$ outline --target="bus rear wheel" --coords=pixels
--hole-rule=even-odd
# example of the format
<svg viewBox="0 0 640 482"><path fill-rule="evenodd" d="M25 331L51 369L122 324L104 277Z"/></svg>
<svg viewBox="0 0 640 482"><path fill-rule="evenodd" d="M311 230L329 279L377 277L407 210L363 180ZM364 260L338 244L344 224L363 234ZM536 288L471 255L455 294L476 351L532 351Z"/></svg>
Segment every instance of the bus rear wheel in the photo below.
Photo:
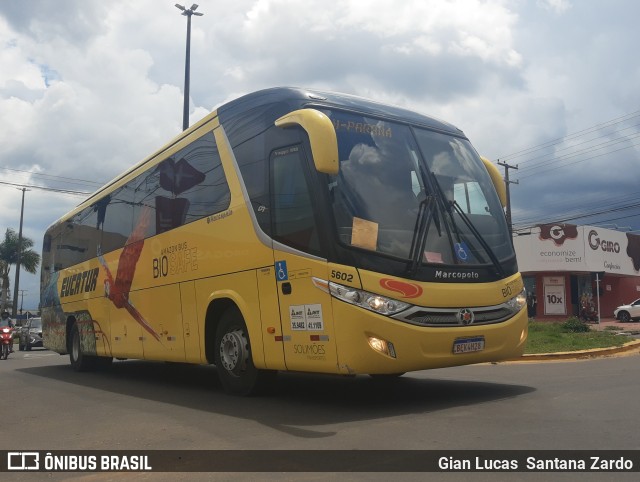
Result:
<svg viewBox="0 0 640 482"><path fill-rule="evenodd" d="M73 369L80 372L85 371L91 371L97 369L108 368L111 364L113 359L110 357L101 357L82 354L80 333L78 324L74 323L71 330L71 343L69 352L70 362Z"/></svg>
<svg viewBox="0 0 640 482"><path fill-rule="evenodd" d="M257 369L253 363L250 342L247 329L241 314L236 308L226 310L221 317L216 333L215 341L214 360L222 386L227 393L238 395L254 395L264 391L273 380L277 372Z"/></svg>

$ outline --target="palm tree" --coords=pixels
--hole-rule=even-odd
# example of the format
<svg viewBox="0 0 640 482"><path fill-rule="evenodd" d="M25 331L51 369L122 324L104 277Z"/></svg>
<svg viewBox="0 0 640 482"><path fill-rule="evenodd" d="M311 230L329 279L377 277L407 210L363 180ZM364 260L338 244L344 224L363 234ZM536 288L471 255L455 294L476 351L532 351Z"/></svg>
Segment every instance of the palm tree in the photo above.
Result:
<svg viewBox="0 0 640 482"><path fill-rule="evenodd" d="M12 228L7 228L4 239L0 244L0 279L2 282L2 287L0 297L0 305L3 311L7 308L7 304L10 294L9 290L10 286L9 274L11 265L15 265L18 260L17 256L19 240L18 234ZM31 249L35 243L31 239L23 236L22 239L20 262L21 268L30 273L35 274L38 268L40 261L40 255Z"/></svg>

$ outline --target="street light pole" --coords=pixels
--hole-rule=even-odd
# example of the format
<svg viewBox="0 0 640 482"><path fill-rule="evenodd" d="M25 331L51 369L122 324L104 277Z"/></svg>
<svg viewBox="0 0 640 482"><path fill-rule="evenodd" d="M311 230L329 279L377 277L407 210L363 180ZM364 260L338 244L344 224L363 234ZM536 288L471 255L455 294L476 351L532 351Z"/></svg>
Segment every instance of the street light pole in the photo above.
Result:
<svg viewBox="0 0 640 482"><path fill-rule="evenodd" d="M194 4L188 9L179 4L175 4L176 7L182 11L182 15L187 17L187 27L186 50L185 73L184 96L183 119L183 130L188 129L189 99L190 75L190 54L191 20L192 15L201 16L204 14L194 11L198 8L198 4Z"/></svg>
<svg viewBox="0 0 640 482"><path fill-rule="evenodd" d="M14 292L12 310L12 317L15 318L17 313L17 306L19 289L20 269L21 265L22 247L22 233L23 225L24 203L24 199L26 188L22 188L22 199L20 220L18 240L18 244L16 264L16 269L14 287Z"/></svg>

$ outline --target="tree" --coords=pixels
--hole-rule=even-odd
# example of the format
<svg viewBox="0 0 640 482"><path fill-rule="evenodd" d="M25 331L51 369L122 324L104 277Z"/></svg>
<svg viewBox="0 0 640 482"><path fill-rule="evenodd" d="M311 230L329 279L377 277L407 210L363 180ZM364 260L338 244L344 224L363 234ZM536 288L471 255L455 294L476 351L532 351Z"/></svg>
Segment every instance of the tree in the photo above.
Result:
<svg viewBox="0 0 640 482"><path fill-rule="evenodd" d="M7 228L4 239L0 244L0 279L2 282L2 288L0 296L0 305L3 311L7 308L7 304L10 294L10 282L9 277L11 265L15 265L18 260L18 250L19 238L17 233L12 228ZM35 274L38 268L40 261L40 255L31 249L35 243L31 239L23 236L22 240L20 260L21 268L30 273Z"/></svg>

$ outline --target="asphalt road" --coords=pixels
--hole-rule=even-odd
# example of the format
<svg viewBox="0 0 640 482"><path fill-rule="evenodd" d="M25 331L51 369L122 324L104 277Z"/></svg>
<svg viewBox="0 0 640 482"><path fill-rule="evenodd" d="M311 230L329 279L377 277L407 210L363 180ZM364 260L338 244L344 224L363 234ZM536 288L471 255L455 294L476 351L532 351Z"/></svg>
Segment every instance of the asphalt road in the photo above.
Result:
<svg viewBox="0 0 640 482"><path fill-rule="evenodd" d="M561 362L490 364L416 372L387 383L361 376L349 378L288 373L281 374L272 393L262 397L240 398L224 394L219 384L214 367L135 361L115 362L108 372L78 373L71 370L68 359L41 348L28 352L15 352L5 361L0 361L0 378L3 384L4 419L1 430L10 435L0 437L0 450L81 450L213 449L348 450L352 449L443 450L566 450L640 450L640 356ZM432 480L495 480L495 474L429 474ZM603 474L561 474L554 480L603 480ZM74 474L75 478L86 480L121 480L116 474ZM513 474L508 479L549 480L548 474ZM224 479L255 480L245 475L229 475ZM326 474L307 474L309 480L326 479ZM263 478L282 479L282 474L265 474ZM621 480L620 474L608 474L612 480ZM299 473L286 480L301 480ZM334 480L345 480L339 473ZM414 480L425 480L424 473Z"/></svg>

